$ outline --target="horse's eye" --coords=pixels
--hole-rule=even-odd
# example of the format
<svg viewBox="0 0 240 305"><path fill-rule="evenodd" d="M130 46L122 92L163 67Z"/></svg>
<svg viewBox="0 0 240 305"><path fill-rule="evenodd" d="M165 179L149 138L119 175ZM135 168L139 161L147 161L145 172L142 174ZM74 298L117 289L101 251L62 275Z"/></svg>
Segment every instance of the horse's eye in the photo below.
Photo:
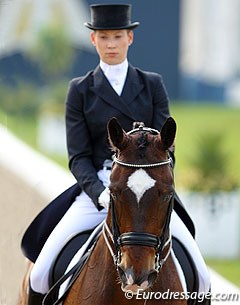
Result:
<svg viewBox="0 0 240 305"><path fill-rule="evenodd" d="M165 202L171 201L169 200L172 198L173 194L172 192L168 194L165 194L161 195L161 199Z"/></svg>

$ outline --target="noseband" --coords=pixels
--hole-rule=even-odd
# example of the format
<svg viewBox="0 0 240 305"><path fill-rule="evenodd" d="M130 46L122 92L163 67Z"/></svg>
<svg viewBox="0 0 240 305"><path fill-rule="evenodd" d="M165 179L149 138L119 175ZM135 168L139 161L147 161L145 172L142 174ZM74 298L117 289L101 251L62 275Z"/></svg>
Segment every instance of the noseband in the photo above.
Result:
<svg viewBox="0 0 240 305"><path fill-rule="evenodd" d="M170 253L172 244L171 235L170 233L168 238L167 235L174 203L174 193L170 200L170 201L163 229L161 235L159 236L153 234L141 232L128 232L120 234L119 227L117 221L113 196L111 196L110 203L111 214L112 222L112 233L106 222L104 223L103 230L103 235L106 243L113 258L115 265L119 265L121 261L121 247L125 246L134 245L151 247L155 249L155 269L158 273L167 259ZM155 163L145 164L133 164L124 162L120 160L114 155L113 160L114 162L122 166L136 168L143 168L156 167L170 164L172 166L172 160L170 157L166 160ZM146 128L140 125L140 127L129 132L128 134L134 133L138 131L146 131L155 134L160 133L154 129ZM168 245L169 248L165 257L162 257L162 252ZM114 251L108 240L107 234L111 239L114 246Z"/></svg>

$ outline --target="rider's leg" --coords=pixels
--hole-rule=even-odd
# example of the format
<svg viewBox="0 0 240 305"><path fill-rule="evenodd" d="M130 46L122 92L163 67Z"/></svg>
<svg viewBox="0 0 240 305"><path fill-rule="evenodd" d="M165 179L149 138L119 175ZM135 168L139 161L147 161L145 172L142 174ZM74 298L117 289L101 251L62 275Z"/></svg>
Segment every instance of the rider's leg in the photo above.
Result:
<svg viewBox="0 0 240 305"><path fill-rule="evenodd" d="M197 245L196 242L180 218L174 210L171 217L171 221L170 226L172 235L174 236L181 241L188 251L192 258L194 262L198 272L199 282L199 293L205 293L209 292L210 286L210 276L208 270Z"/></svg>
<svg viewBox="0 0 240 305"><path fill-rule="evenodd" d="M77 196L75 201L57 225L47 240L34 265L30 275L30 280L31 288L35 291L43 294L48 292L49 288L48 277L49 279L49 271L54 260L62 248L72 237L80 232L94 228L96 226L105 219L107 213L106 209L98 211L93 203L86 193L82 192L79 196ZM106 171L102 170L99 175L104 184L104 185L108 185L108 180L110 171Z"/></svg>

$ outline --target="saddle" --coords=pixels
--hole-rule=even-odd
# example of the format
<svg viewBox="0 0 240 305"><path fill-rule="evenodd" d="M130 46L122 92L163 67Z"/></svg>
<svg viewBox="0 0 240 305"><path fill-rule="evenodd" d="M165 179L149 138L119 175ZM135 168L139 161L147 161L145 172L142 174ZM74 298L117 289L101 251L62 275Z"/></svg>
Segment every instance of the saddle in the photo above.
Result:
<svg viewBox="0 0 240 305"><path fill-rule="evenodd" d="M47 305L50 304L59 304L67 293L67 291L65 291L64 295L58 300L59 290L59 285L56 285L56 283L60 283L71 261L74 256L85 243L88 239L94 230L89 230L78 234L71 239L63 248L57 257L51 268L49 278L49 286L55 289L51 289L46 301L43 303ZM199 287L197 271L194 263L190 255L187 250L181 242L174 237L172 243L174 252L180 264L184 274L186 282L188 292L197 292ZM72 278L68 287L69 289L81 271L85 263L91 254L93 248L101 232L101 227L96 233L95 237L91 241L81 259L77 265L73 269L70 275ZM196 303L192 300L188 300L188 305L193 305Z"/></svg>

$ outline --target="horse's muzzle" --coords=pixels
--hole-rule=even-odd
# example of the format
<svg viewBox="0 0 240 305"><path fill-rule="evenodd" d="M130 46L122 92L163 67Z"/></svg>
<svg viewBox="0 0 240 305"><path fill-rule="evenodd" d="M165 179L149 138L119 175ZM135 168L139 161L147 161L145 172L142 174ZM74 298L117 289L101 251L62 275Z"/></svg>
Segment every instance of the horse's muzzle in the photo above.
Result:
<svg viewBox="0 0 240 305"><path fill-rule="evenodd" d="M151 270L150 272L144 271L143 270L140 274L136 274L133 269L134 268L128 268L127 270L123 270L125 269L119 265L117 269L121 282L122 286L121 287L124 292L128 291L130 290L133 294L137 294L138 290L142 290L144 291L150 288L153 284L157 277L157 273L156 270Z"/></svg>

